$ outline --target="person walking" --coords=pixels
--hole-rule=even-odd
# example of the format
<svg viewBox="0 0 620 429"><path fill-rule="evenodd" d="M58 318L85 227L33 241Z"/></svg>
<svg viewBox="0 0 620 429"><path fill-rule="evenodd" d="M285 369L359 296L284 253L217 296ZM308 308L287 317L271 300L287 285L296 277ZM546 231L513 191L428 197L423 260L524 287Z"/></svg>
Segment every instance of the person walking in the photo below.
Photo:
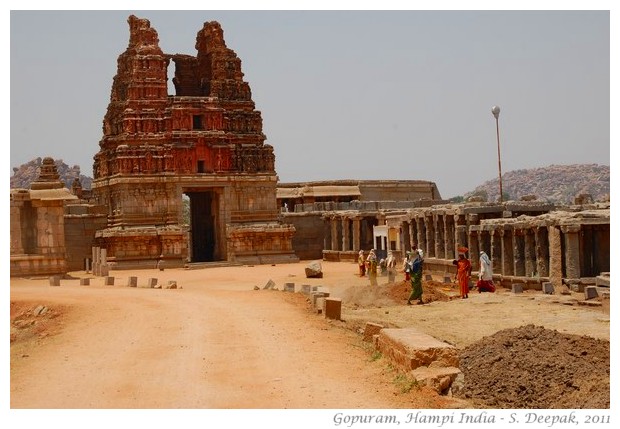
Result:
<svg viewBox="0 0 620 429"><path fill-rule="evenodd" d="M416 250L411 253L413 253L412 258L407 264L406 272L409 272L412 289L411 293L407 301L407 305L412 305L412 300L418 300L417 304L423 304L422 293L423 295L422 280L423 264L423 260L419 252Z"/></svg>
<svg viewBox="0 0 620 429"><path fill-rule="evenodd" d="M492 264L490 259L484 251L480 251L480 262L479 279L476 286L477 286L479 293L484 292L495 292L495 286L492 279L493 275Z"/></svg>
<svg viewBox="0 0 620 429"><path fill-rule="evenodd" d="M377 265L378 263L376 254L375 249L371 249L367 258L366 262L368 266L368 275L370 279L372 285L377 285Z"/></svg>
<svg viewBox="0 0 620 429"><path fill-rule="evenodd" d="M360 277L364 277L366 273L366 267L364 255L364 251L360 249L358 256L358 261L359 273Z"/></svg>
<svg viewBox="0 0 620 429"><path fill-rule="evenodd" d="M457 261L457 280L459 285L461 298L463 299L468 298L469 286L469 282L471 275L472 266L470 261L466 257L466 253L468 249L464 248L459 248L459 258Z"/></svg>
<svg viewBox="0 0 620 429"><path fill-rule="evenodd" d="M392 283L393 282L395 281L396 271L396 259L393 254L392 250L388 250L388 255L386 260L386 264L388 273L388 282Z"/></svg>

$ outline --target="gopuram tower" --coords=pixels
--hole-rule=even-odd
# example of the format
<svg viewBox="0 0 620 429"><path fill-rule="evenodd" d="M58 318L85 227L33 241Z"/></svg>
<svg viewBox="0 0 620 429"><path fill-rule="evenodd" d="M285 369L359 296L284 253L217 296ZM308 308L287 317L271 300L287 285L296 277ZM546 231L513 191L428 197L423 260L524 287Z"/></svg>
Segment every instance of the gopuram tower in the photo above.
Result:
<svg viewBox="0 0 620 429"><path fill-rule="evenodd" d="M227 261L245 263L293 262L298 260L292 249L293 226L279 223L276 196L277 179L273 147L264 143L261 112L255 109L248 83L243 80L240 58L225 43L221 26L216 22L206 22L196 37L197 56L163 53L159 46L158 34L149 21L132 16L128 18L130 33L128 48L118 58L118 69L113 81L110 100L103 122L103 137L99 144L100 150L94 157L93 193L98 203L108 207L108 228L96 232L97 242L107 253L107 262L115 269L153 267L162 259L167 267L181 266L188 262ZM172 60L175 68L173 81L177 95L167 93L167 70ZM184 218L183 196L189 199L189 226Z"/></svg>

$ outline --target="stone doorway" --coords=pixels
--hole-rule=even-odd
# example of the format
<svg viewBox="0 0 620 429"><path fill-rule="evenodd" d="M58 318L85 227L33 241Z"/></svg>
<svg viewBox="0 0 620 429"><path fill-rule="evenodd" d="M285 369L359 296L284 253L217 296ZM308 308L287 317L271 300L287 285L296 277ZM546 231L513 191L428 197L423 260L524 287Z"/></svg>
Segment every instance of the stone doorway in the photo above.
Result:
<svg viewBox="0 0 620 429"><path fill-rule="evenodd" d="M221 256L217 250L217 242L218 238L216 222L218 210L218 200L216 192L212 190L202 190L198 191L184 192L189 197L190 207L190 224L191 262L207 262L221 260Z"/></svg>

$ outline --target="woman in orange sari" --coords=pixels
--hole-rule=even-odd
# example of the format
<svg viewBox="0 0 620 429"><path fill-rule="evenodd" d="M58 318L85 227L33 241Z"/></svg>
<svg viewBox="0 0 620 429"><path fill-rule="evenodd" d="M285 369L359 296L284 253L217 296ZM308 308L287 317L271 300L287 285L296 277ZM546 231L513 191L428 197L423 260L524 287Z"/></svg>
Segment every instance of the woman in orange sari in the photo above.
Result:
<svg viewBox="0 0 620 429"><path fill-rule="evenodd" d="M459 258L457 261L457 279L460 289L460 294L462 299L468 298L469 286L469 282L471 274L472 268L471 262L465 257L465 252L464 248L459 248Z"/></svg>

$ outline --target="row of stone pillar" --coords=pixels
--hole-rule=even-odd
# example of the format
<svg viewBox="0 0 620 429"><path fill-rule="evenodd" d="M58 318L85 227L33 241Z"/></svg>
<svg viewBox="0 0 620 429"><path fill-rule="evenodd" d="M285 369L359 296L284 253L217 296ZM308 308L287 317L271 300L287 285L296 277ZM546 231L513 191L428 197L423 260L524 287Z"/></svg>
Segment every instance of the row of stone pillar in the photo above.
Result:
<svg viewBox="0 0 620 429"><path fill-rule="evenodd" d="M324 243L324 248L327 250L352 251L356 251L361 249L362 234L361 230L362 226L362 217L358 216L351 217L349 216L331 216L329 219L329 228L326 232L326 238L329 234L330 241Z"/></svg>

